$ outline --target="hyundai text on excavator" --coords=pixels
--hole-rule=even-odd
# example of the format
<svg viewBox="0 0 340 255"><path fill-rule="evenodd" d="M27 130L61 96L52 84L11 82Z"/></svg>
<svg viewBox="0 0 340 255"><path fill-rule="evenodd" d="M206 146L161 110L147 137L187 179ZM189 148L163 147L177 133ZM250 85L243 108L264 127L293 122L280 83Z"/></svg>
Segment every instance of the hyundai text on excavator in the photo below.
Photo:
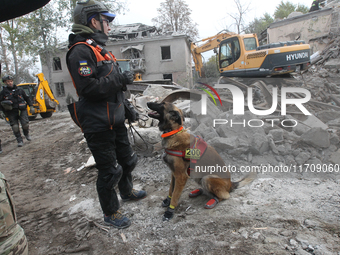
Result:
<svg viewBox="0 0 340 255"><path fill-rule="evenodd" d="M55 98L43 73L40 73L36 75L38 79L38 83L23 83L16 85L23 89L33 102L33 106L35 110L35 114L31 114L28 106L27 105L29 119L32 120L36 118L38 113L43 118L48 118L52 116L53 112L57 111L56 110L56 105L60 104Z"/></svg>
<svg viewBox="0 0 340 255"><path fill-rule="evenodd" d="M231 32L221 32L214 36L206 38L199 42L206 42L198 47L197 43L191 43L191 51L195 65L195 68L198 72L200 77L202 77L202 69L203 65L201 53L214 49L218 54L218 69L221 75L225 77L263 77L280 75L307 69L310 64L310 46L301 40L273 43L261 46L259 46L258 38L256 34L238 34Z"/></svg>

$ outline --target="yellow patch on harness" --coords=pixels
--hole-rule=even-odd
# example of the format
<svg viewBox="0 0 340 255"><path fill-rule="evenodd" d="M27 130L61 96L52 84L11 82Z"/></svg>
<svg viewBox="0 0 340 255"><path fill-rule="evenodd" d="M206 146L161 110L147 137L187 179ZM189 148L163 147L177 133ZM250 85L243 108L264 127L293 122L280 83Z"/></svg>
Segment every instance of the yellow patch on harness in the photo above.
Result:
<svg viewBox="0 0 340 255"><path fill-rule="evenodd" d="M193 149L189 148L191 149L186 149L185 156L185 158L190 159L200 159L201 151L200 149Z"/></svg>

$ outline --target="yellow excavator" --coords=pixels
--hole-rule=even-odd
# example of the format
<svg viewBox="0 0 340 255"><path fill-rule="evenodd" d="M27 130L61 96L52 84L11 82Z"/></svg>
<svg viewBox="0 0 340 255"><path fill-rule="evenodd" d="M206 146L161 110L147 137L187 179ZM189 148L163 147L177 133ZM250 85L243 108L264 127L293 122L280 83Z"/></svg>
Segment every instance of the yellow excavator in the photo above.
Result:
<svg viewBox="0 0 340 255"><path fill-rule="evenodd" d="M38 83L23 83L16 85L21 88L22 88L29 97L33 103L33 106L35 110L35 114L31 114L30 111L29 106L27 106L28 114L30 120L34 120L39 113L42 118L48 118L52 116L53 112L57 111L56 110L56 106L60 103L55 98L45 77L43 73L40 73L36 75L38 79Z"/></svg>
<svg viewBox="0 0 340 255"><path fill-rule="evenodd" d="M191 43L191 51L195 65L195 68L198 72L200 77L204 76L202 72L203 64L201 53L213 50L217 53L218 69L221 75L225 77L263 77L280 75L307 69L310 64L310 45L301 40L273 43L261 46L259 46L258 38L256 34L238 34L231 32L221 32L214 36L206 38L200 41L205 43L200 45L196 44L199 42Z"/></svg>

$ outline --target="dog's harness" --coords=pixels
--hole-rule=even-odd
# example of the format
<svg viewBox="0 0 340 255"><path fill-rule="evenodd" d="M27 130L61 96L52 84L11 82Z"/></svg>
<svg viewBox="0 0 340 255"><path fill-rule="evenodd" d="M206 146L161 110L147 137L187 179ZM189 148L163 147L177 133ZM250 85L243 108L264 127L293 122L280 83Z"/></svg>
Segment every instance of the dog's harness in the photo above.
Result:
<svg viewBox="0 0 340 255"><path fill-rule="evenodd" d="M194 135L195 139L195 140L191 145L190 143L190 148L189 148L184 151L165 149L165 152L170 155L174 156L181 157L186 161L190 161L192 163L190 164L192 167L192 164L196 164L198 160L202 157L205 152L207 147L207 143L204 141L202 137ZM187 170L187 173L190 177L190 173L193 169L189 166Z"/></svg>

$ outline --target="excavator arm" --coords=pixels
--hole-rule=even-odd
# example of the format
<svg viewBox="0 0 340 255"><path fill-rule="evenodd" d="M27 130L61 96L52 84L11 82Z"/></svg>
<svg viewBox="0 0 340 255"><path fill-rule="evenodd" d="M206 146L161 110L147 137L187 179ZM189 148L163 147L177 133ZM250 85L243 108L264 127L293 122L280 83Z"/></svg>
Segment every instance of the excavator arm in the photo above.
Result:
<svg viewBox="0 0 340 255"><path fill-rule="evenodd" d="M195 70L198 71L200 77L202 77L202 74L203 62L201 53L203 53L214 49L218 47L221 41L229 37L236 35L236 33L232 32L221 32L216 35L203 39L200 41L191 43L191 51L195 65ZM205 43L201 45L196 44L200 42L205 42Z"/></svg>
<svg viewBox="0 0 340 255"><path fill-rule="evenodd" d="M36 97L36 101L39 103L40 109L42 112L46 112L47 110L47 108L45 98L43 94L45 92L48 97L48 99L52 101L55 105L59 104L58 100L56 100L49 86L48 82L45 77L43 73L40 73L35 76L37 76L39 80L38 84L38 88Z"/></svg>

